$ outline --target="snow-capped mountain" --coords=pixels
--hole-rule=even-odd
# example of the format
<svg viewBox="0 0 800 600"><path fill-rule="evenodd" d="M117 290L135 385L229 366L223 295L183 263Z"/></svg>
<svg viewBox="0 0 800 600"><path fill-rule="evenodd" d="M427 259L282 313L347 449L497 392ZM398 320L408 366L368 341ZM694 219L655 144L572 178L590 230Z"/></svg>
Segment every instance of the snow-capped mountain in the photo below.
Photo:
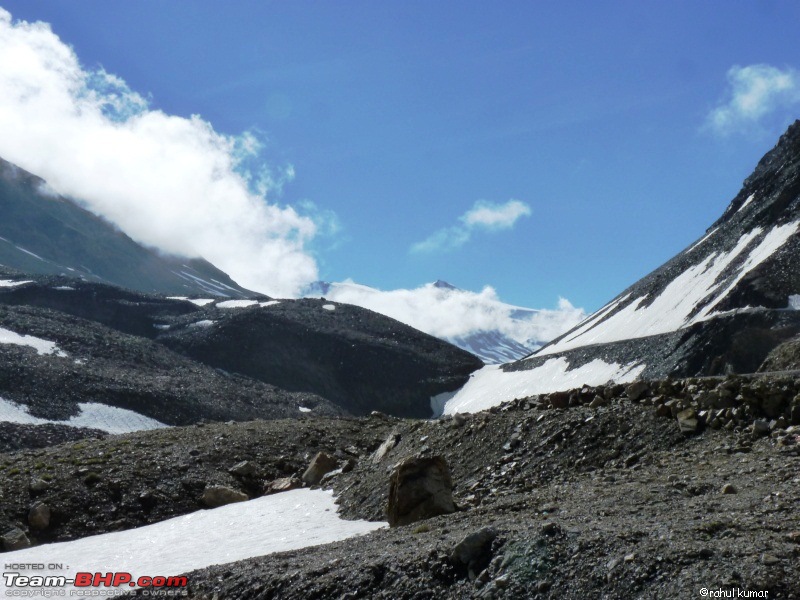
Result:
<svg viewBox="0 0 800 600"><path fill-rule="evenodd" d="M705 235L675 257L633 285L575 327L520 361L480 372L447 404L447 412L474 410L517 397L609 381L626 382L639 377L652 378L753 372L758 369L771 349L800 332L800 316L796 299L800 289L800 121L794 123L770 152L766 154L717 222L708 229Z"/></svg>
<svg viewBox="0 0 800 600"><path fill-rule="evenodd" d="M583 318L585 312L572 306L568 301L561 299L557 310L526 308L503 303L492 288L487 287L478 293L460 289L447 282L439 280L414 289L402 289L385 291L348 281L336 283L316 282L307 288L303 295L307 297L322 297L344 303L357 305L391 317L418 329L447 341L476 355L488 364L499 364L521 358L576 324Z"/></svg>
<svg viewBox="0 0 800 600"><path fill-rule="evenodd" d="M62 275L89 281L108 283L147 293L198 294L238 298L255 295L234 282L228 275L203 259L190 259L166 256L138 244L111 224L82 208L71 199L52 193L44 180L0 158L0 265L26 273L46 275Z"/></svg>

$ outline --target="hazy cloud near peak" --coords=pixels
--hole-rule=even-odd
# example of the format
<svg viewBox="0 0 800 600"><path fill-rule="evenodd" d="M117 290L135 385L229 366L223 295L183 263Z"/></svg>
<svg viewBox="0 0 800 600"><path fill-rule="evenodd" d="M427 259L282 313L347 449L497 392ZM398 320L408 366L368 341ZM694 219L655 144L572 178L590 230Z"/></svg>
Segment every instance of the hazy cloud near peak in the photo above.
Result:
<svg viewBox="0 0 800 600"><path fill-rule="evenodd" d="M349 280L339 284L332 284L325 294L326 299L360 306L388 316L432 335L443 338L454 338L482 331L496 330L523 344L532 341L549 341L578 324L586 315L583 309L574 307L568 300L560 297L557 309L526 309L503 303L493 288L486 285L480 292L440 287L432 283L412 289L400 289L385 291L356 284Z"/></svg>
<svg viewBox="0 0 800 600"><path fill-rule="evenodd" d="M708 116L706 126L718 135L725 135L757 127L763 119L778 111L792 108L800 103L800 74L797 70L790 68L781 69L767 64L756 64L743 67L735 65L727 73L729 88L726 102L712 110Z"/></svg>
<svg viewBox="0 0 800 600"><path fill-rule="evenodd" d="M413 253L421 253L439 251L449 251L461 246L469 240L476 229L482 229L488 231L495 231L512 228L520 217L531 215L531 209L526 203L512 199L505 203L494 203L480 200L475 203L472 208L461 216L458 224L437 231L423 241L413 244L409 250Z"/></svg>
<svg viewBox="0 0 800 600"><path fill-rule="evenodd" d="M278 190L294 177L293 167L267 167L257 156L262 149L257 137L249 132L237 137L220 134L198 115L186 118L151 109L146 98L132 91L122 79L101 69L91 71L82 67L74 51L57 37L46 23L13 22L10 14L0 9L0 156L47 180L51 189L84 202L90 210L111 220L136 241L172 253L192 257L203 256L227 272L242 285L277 296L294 296L301 287L317 278L317 264L304 246L318 233L316 221L292 209L267 202L266 193Z"/></svg>

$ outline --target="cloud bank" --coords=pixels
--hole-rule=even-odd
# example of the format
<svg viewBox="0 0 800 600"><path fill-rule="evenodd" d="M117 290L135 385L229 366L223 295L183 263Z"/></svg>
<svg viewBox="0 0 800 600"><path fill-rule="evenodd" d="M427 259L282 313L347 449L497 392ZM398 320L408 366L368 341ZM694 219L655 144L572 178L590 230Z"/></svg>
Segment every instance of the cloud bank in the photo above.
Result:
<svg viewBox="0 0 800 600"><path fill-rule="evenodd" d="M413 253L425 253L439 251L450 251L463 245L470 239L474 231L481 230L492 232L512 228L519 218L532 214L529 205L513 199L503 204L480 201L476 202L472 208L459 218L459 224L439 230L423 241L413 244L409 250Z"/></svg>
<svg viewBox="0 0 800 600"><path fill-rule="evenodd" d="M586 316L583 309L573 307L568 300L561 298L556 309L527 309L503 303L494 289L488 286L478 293L454 288L445 284L430 283L414 289L401 289L384 291L346 281L329 285L322 294L327 299L363 307L388 316L437 337L449 339L466 336L481 331L497 331L524 345L532 343L549 341L578 324Z"/></svg>
<svg viewBox="0 0 800 600"><path fill-rule="evenodd" d="M743 67L734 66L727 73L729 87L727 100L708 114L707 125L714 133L724 135L744 131L759 126L761 122L771 114L790 109L800 104L800 74L792 68L781 69L765 64L757 64Z"/></svg>
<svg viewBox="0 0 800 600"><path fill-rule="evenodd" d="M219 133L198 115L186 118L151 109L148 100L131 90L122 79L101 69L87 70L80 63L74 51L54 34L47 23L13 22L11 15L0 7L0 156L47 180L53 191L80 200L88 209L112 221L137 242L174 254L208 259L246 287L281 297L296 295L301 287L317 278L317 265L305 246L319 232L314 219L266 200L268 193L276 191L295 175L291 167L269 169L257 158L262 149L256 135L227 136Z"/></svg>

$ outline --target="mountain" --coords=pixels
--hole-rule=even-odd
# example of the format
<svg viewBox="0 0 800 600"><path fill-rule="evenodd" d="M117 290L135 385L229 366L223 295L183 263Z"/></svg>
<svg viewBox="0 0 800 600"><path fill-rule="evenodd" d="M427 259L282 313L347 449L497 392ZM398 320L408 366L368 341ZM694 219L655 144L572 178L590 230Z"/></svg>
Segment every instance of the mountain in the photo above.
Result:
<svg viewBox="0 0 800 600"><path fill-rule="evenodd" d="M309 285L303 293L305 297L325 298L366 308L386 315L453 344L477 356L487 364L498 364L522 358L578 322L584 313L563 300L558 310L538 310L515 306L501 302L490 287L479 293L463 290L445 281L438 280L417 288L385 291L348 281L334 283L319 281Z"/></svg>
<svg viewBox="0 0 800 600"><path fill-rule="evenodd" d="M477 409L517 397L606 382L681 376L696 376L755 372L775 347L800 333L800 313L797 309L800 290L800 121L796 121L764 157L720 218L707 231L703 237L626 290L568 332L521 360L481 372L446 406L448 411Z"/></svg>
<svg viewBox="0 0 800 600"><path fill-rule="evenodd" d="M468 353L389 318L361 308L308 299L294 300L195 298L158 296L60 276L24 275L0 268L0 420L39 426L49 422L116 431L168 425L185 425L204 420L220 421L296 417L309 412L315 416L368 413L376 410L395 415L429 417L432 397L457 390L482 363Z"/></svg>
<svg viewBox="0 0 800 600"><path fill-rule="evenodd" d="M106 221L85 210L72 200L51 192L44 180L4 160L0 159L0 240L0 265L27 273L47 275L63 275L90 281L106 283L144 292L188 295L199 294L238 298L255 295L234 282L229 276L205 260L164 256L140 245Z"/></svg>

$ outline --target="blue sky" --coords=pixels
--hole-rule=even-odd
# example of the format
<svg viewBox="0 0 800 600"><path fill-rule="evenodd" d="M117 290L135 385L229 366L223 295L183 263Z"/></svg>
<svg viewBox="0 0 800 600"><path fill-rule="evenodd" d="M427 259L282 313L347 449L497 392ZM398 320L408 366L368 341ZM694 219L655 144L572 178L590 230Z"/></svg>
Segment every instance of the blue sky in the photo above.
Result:
<svg viewBox="0 0 800 600"><path fill-rule="evenodd" d="M303 251L312 253L319 277L329 281L353 280L383 289L408 288L441 278L475 292L490 284L506 302L533 307L554 307L561 296L590 312L696 239L719 216L757 162L798 115L800 52L796 32L800 8L792 2L411 2L109 1L54 2L34 0L0 1L15 19L48 22L61 41L70 45L86 70L102 68L147 100L150 108L186 118L197 113L219 133L234 137L248 130L261 142L248 164L269 164L272 202L293 208L316 223L316 233L303 240Z"/></svg>

